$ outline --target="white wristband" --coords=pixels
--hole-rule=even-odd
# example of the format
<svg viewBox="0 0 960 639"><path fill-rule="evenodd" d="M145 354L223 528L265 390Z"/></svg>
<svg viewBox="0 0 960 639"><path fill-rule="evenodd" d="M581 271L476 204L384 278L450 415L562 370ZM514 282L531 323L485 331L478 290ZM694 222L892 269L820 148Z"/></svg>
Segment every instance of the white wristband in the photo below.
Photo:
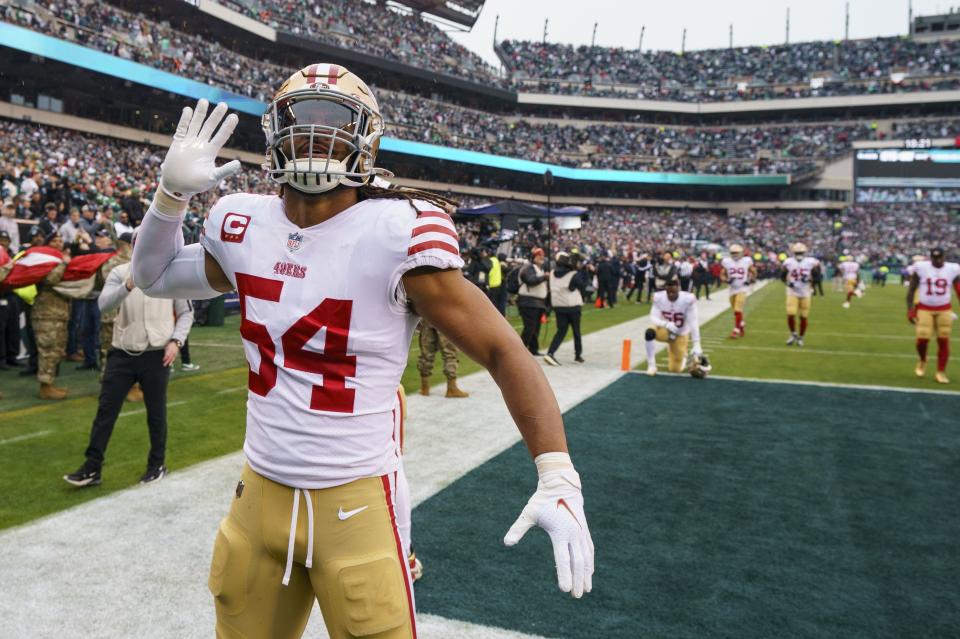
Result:
<svg viewBox="0 0 960 639"><path fill-rule="evenodd" d="M534 460L540 477L547 472L562 470L573 470L574 468L569 454L564 452L549 452L538 455Z"/></svg>

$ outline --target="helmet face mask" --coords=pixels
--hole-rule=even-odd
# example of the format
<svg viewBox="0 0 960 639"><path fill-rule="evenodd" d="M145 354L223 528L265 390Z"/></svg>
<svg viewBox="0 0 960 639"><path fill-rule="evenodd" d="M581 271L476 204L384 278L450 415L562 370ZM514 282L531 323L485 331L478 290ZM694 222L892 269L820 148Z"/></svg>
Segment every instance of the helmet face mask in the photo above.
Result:
<svg viewBox="0 0 960 639"><path fill-rule="evenodd" d="M375 99L362 80L342 67L335 65L311 65L293 74L278 91L262 118L262 127L266 136L267 156L264 166L273 181L279 184L287 184L299 191L314 194L326 192L340 185L359 187L368 183L373 176L390 173L374 167L380 139L384 131L384 122Z"/></svg>

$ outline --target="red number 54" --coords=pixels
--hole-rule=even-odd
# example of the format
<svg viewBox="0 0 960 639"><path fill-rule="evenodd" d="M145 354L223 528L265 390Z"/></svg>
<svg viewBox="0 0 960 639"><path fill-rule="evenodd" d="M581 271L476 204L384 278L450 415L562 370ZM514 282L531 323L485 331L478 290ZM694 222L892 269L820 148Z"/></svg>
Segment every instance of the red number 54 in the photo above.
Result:
<svg viewBox="0 0 960 639"><path fill-rule="evenodd" d="M284 366L289 369L322 375L322 384L313 385L310 404L312 410L348 413L354 412L355 390L345 387L345 378L356 376L356 355L346 355L352 308L352 301L327 298L309 313L298 320L280 338L284 355ZM241 337L257 346L260 356L258 371L249 370L248 385L251 392L266 397L277 383L276 344L265 326L247 318L247 297L278 302L285 282L236 272L241 314ZM327 328L323 353L305 349L306 344L323 328Z"/></svg>

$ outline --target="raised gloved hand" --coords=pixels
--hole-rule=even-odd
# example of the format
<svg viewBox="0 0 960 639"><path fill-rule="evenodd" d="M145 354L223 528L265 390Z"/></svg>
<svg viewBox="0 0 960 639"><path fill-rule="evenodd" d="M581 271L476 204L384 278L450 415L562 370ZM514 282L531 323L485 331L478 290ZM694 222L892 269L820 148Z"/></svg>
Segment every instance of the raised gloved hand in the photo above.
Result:
<svg viewBox="0 0 960 639"><path fill-rule="evenodd" d="M236 114L230 114L213 135L227 110L227 105L221 101L207 118L208 101L202 98L197 104L195 111L189 107L184 108L170 147L161 166L160 188L164 194L180 202L185 202L194 195L211 189L223 179L238 172L242 166L237 159L218 167L215 159L234 130L238 121Z"/></svg>
<svg viewBox="0 0 960 639"><path fill-rule="evenodd" d="M567 453L553 452L539 455L535 460L539 476L538 488L504 538L505 546L515 546L531 527L538 525L548 533L553 546L559 586L562 591L570 592L576 599L591 591L594 568L594 547L584 513L580 480Z"/></svg>

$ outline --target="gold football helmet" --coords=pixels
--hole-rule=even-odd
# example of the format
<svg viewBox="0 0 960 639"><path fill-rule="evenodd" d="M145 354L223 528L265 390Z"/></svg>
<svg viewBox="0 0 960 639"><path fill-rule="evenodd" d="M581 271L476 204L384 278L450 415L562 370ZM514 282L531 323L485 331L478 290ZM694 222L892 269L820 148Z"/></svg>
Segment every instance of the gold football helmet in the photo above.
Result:
<svg viewBox="0 0 960 639"><path fill-rule="evenodd" d="M743 254L743 247L738 244L734 244L729 247L729 252L731 257L735 259L740 258Z"/></svg>
<svg viewBox="0 0 960 639"><path fill-rule="evenodd" d="M375 168L374 164L385 127L375 95L362 80L343 66L323 63L310 65L295 72L279 88L261 120L267 143L265 168L274 182L291 186L301 192L315 194L326 192L340 185L360 188L376 175L392 175L387 171Z"/></svg>
<svg viewBox="0 0 960 639"><path fill-rule="evenodd" d="M791 248L791 249L795 256L800 257L804 256L807 252L807 248L805 244L801 242L796 242Z"/></svg>

